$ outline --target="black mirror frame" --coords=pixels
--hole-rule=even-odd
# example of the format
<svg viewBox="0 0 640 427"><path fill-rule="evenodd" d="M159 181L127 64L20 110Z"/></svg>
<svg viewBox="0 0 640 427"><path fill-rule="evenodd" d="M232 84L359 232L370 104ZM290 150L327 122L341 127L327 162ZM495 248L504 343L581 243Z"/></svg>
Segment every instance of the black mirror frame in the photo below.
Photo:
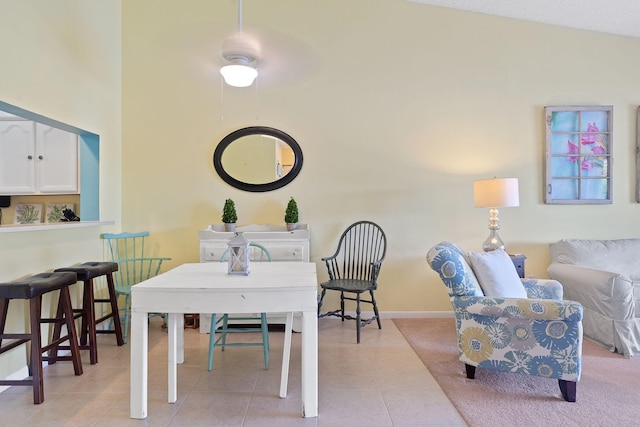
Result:
<svg viewBox="0 0 640 427"><path fill-rule="evenodd" d="M251 192L263 192L272 191L285 186L294 180L301 170L303 162L303 156L301 148L294 138L282 131L274 128L263 126L253 126L237 130L224 137L217 146L214 152L213 159L213 164L216 171L223 181L232 186L238 189ZM232 143L238 139L250 135L268 135L279 139L289 145L294 153L294 163L291 170L283 177L275 181L262 184L252 184L241 181L229 175L224 168L222 164L222 156L225 149Z"/></svg>

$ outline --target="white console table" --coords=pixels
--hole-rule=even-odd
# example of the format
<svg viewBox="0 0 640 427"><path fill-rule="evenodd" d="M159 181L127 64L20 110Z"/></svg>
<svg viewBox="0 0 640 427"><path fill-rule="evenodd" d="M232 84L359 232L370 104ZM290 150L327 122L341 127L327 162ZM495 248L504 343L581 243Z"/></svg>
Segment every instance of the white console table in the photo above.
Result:
<svg viewBox="0 0 640 427"><path fill-rule="evenodd" d="M309 262L310 238L310 231L307 224L299 224L294 231L287 231L285 226L263 225L249 225L237 227L236 232L242 232L247 241L259 243L269 250L273 261L294 261ZM199 230L200 262L220 262L222 255L228 248L228 242L236 233L224 231L224 224L214 224L208 226L206 230ZM200 313L200 333L209 333L210 329L211 313ZM268 314L268 323L275 324L285 324L287 314ZM295 314L293 325L294 331L300 331L300 316Z"/></svg>

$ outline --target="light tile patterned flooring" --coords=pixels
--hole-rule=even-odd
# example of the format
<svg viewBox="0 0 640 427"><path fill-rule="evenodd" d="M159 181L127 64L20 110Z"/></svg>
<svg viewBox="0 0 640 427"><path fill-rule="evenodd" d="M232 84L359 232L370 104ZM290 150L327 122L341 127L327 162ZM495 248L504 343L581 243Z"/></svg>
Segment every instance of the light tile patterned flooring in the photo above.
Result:
<svg viewBox="0 0 640 427"><path fill-rule="evenodd" d="M465 426L464 422L392 321L384 318L382 331L373 324L363 328L361 344L356 344L355 322L329 318L319 319L319 417L305 419L301 417L300 378L300 334L293 334L288 394L285 399L278 398L283 332L270 332L270 369L265 371L261 347L231 347L222 352L216 348L213 371L206 370L208 336L193 329L185 329L185 363L178 368L178 401L174 404L167 403L167 334L160 328L160 318L153 318L150 326L149 355L149 399L147 420L129 419L129 344L118 348L112 335L99 335L99 364L90 366L87 352L83 351L83 375L76 377L70 362L60 362L45 368L45 403L33 405L31 387L12 387L0 394L0 424L8 426L268 426L374 427L401 426Z"/></svg>

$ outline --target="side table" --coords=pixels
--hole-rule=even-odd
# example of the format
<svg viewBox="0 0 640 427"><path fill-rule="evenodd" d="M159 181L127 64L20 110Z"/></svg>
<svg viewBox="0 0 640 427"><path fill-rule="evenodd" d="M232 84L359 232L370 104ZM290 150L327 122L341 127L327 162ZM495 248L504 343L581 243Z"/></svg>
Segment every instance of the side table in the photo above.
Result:
<svg viewBox="0 0 640 427"><path fill-rule="evenodd" d="M510 257L515 267L520 278L525 278L525 261L527 258L525 255L521 254L509 254Z"/></svg>

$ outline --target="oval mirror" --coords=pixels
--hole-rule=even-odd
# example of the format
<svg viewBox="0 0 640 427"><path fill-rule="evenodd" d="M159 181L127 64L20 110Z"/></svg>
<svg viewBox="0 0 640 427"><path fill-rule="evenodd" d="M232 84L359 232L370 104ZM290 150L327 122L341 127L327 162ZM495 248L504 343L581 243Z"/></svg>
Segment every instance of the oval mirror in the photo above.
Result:
<svg viewBox="0 0 640 427"><path fill-rule="evenodd" d="M302 150L296 141L289 135L284 132L274 128L262 126L254 126L237 130L224 137L215 149L213 157L214 168L223 181L236 188L247 191L256 192L263 192L275 190L288 184L299 174L303 161Z"/></svg>

